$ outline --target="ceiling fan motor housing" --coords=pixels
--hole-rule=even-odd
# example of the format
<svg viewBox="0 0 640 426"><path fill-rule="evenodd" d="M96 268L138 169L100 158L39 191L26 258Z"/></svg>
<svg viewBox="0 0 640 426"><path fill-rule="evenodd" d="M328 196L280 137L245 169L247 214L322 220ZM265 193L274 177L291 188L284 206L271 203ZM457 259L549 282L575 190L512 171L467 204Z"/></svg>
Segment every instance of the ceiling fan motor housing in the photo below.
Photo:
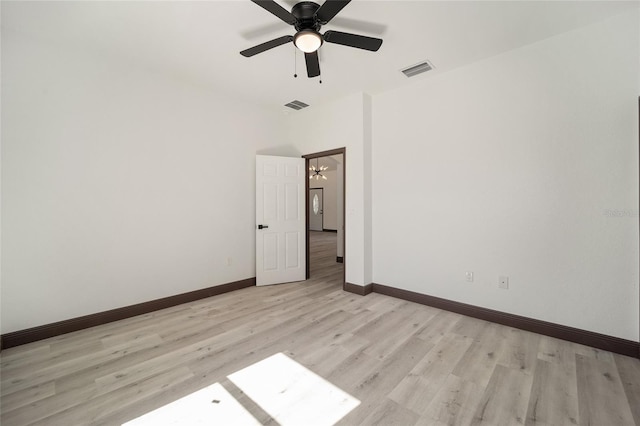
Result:
<svg viewBox="0 0 640 426"><path fill-rule="evenodd" d="M320 6L316 3L309 1L303 1L294 5L291 11L292 14L297 20L294 25L297 31L306 30L310 30L319 31L322 24L316 17L316 12Z"/></svg>

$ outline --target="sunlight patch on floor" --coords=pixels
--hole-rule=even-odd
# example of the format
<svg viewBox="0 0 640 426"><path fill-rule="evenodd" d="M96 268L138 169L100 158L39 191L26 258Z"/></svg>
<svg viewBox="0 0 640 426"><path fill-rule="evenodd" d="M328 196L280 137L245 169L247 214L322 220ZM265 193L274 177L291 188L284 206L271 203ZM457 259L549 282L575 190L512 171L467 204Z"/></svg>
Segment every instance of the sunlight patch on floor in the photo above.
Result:
<svg viewBox="0 0 640 426"><path fill-rule="evenodd" d="M315 425L333 425L361 403L358 400L296 362L282 353L278 353L228 376L231 381L282 426Z"/></svg>
<svg viewBox="0 0 640 426"><path fill-rule="evenodd" d="M227 425L256 426L261 424L220 384L216 383L166 405L122 425L125 426L144 426L187 425L191 426L202 425Z"/></svg>
<svg viewBox="0 0 640 426"><path fill-rule="evenodd" d="M228 376L228 379L281 426L332 426L360 404L361 402L285 355L278 353ZM216 425L253 426L261 424L218 382L121 425L123 426L172 426Z"/></svg>

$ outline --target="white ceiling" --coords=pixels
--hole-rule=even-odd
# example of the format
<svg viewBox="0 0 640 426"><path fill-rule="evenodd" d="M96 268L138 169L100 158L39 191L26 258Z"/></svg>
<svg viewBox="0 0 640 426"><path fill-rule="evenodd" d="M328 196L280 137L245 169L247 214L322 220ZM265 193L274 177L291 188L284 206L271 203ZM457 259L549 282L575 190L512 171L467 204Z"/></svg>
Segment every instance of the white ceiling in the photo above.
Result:
<svg viewBox="0 0 640 426"><path fill-rule="evenodd" d="M621 13L637 13L638 1L387 1L354 0L342 10L334 20L322 28L321 32L332 29L383 38L384 42L380 50L375 53L328 43L319 49L323 83L307 78L303 54L297 53L297 78L293 79L295 50L292 45L284 45L250 58L241 57L239 51L280 36L294 33L294 29L248 0L228 1L153 1L143 2L121 1L91 2L2 2L2 35L17 33L58 45L150 68L210 89L284 111L284 104L295 99L313 105L360 91L375 93L415 82L458 67ZM435 66L435 70L408 80L399 70L426 59ZM296 1L276 0L288 10Z"/></svg>
<svg viewBox="0 0 640 426"><path fill-rule="evenodd" d="M319 166L326 166L327 168L326 170L334 171L338 169L338 164L342 164L342 154L335 155L315 158L309 160L311 164L315 165L317 160Z"/></svg>

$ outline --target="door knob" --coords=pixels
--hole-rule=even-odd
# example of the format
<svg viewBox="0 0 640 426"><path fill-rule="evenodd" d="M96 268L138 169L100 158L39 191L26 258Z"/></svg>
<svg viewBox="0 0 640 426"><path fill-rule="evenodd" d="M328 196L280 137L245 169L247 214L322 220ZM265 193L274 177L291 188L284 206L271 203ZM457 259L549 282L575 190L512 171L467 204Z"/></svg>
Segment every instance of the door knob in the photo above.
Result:
<svg viewBox="0 0 640 426"><path fill-rule="evenodd" d="M268 225L264 225L260 224L259 226L258 224L258 229L264 229L268 228Z"/></svg>

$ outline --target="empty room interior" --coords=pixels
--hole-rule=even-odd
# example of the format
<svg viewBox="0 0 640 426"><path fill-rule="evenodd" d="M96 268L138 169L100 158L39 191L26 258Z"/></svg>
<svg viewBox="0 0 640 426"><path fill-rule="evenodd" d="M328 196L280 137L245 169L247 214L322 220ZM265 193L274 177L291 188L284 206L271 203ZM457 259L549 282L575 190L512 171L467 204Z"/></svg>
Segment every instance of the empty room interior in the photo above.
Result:
<svg viewBox="0 0 640 426"><path fill-rule="evenodd" d="M19 425L435 425L640 425L640 152L640 4L636 1L379 1L375 0L83 1L1 1L1 44L0 425Z"/></svg>

